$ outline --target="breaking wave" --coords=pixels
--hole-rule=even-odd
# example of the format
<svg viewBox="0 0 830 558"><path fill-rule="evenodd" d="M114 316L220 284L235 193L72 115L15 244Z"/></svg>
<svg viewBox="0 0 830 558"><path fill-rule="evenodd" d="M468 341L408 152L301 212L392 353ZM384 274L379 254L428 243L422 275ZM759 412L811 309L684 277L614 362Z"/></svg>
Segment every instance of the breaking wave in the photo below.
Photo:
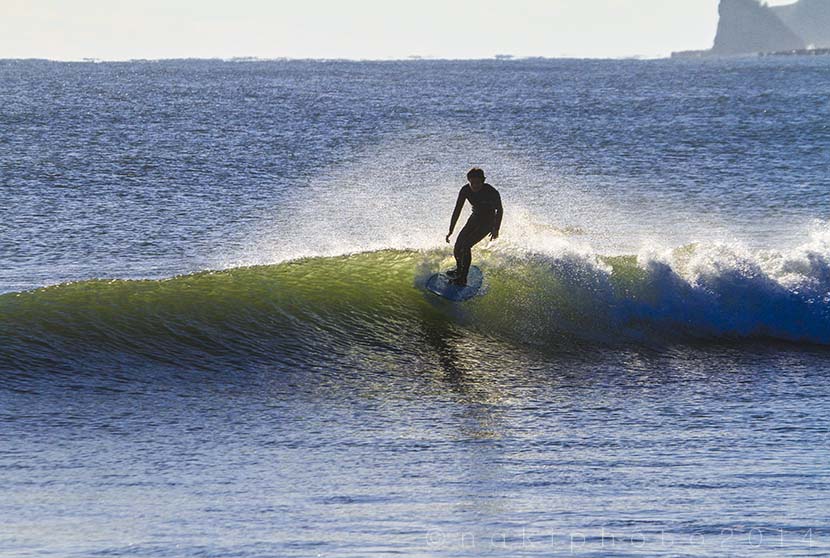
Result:
<svg viewBox="0 0 830 558"><path fill-rule="evenodd" d="M480 251L475 256L487 279L481 295L464 304L449 303L424 291L423 285L428 275L451 262L448 250L382 250L341 256L308 258L275 264L196 273L159 280L86 280L0 296L0 368L15 370L88 364L91 358L117 362L125 358L194 366L219 358L289 362L357 351L419 352L424 325L461 327L511 343L536 345L554 349L576 340L581 343L652 343L721 340L766 339L825 345L830 343L830 234L818 233L806 244L790 251L745 251L726 244L690 245L668 251L606 257L563 243L560 249L541 253L505 249Z"/></svg>

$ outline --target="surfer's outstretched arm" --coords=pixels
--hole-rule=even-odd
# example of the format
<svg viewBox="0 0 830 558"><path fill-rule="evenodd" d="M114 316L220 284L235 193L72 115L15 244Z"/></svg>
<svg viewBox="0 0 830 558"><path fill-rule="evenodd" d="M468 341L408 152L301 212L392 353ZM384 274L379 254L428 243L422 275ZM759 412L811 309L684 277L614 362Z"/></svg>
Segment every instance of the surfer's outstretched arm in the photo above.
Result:
<svg viewBox="0 0 830 558"><path fill-rule="evenodd" d="M450 224L449 231L446 237L446 242L449 243L450 241L450 237L454 230L454 228L461 213L464 203L466 199L464 188L462 188L459 193L455 207L452 215Z"/></svg>

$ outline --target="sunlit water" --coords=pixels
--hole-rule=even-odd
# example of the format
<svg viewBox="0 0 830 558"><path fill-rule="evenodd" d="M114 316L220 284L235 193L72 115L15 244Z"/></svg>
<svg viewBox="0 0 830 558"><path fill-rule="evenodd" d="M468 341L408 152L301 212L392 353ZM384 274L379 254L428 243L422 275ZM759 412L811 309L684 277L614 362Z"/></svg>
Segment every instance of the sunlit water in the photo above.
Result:
<svg viewBox="0 0 830 558"><path fill-rule="evenodd" d="M826 223L830 201L830 59L790 57L720 61L231 62L197 61L72 64L25 61L0 61L0 338L0 554L11 556L468 556L472 555L687 556L830 555L830 387L830 229ZM483 295L461 305L439 301L422 289L427 276L452 261L443 239L456 193L471 165L482 165L506 203L502 238L473 252L486 277Z"/></svg>

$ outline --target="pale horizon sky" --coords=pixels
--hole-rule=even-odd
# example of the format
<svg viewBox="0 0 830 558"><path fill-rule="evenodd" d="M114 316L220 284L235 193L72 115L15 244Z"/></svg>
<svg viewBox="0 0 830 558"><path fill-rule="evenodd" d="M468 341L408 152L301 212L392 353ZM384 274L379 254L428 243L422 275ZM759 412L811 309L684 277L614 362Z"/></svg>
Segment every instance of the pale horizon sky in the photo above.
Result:
<svg viewBox="0 0 830 558"><path fill-rule="evenodd" d="M515 0L511 2L479 0L423 0L405 3L388 0L306 0L298 2L258 0L73 0L0 0L0 58L44 58L56 60L79 60L85 58L112 60L178 58L229 58L234 57L297 58L400 59L416 56L427 58L491 58L495 55L602 58L667 56L671 51L710 48L717 25L717 0ZM770 5L789 4L795 0L770 0Z"/></svg>

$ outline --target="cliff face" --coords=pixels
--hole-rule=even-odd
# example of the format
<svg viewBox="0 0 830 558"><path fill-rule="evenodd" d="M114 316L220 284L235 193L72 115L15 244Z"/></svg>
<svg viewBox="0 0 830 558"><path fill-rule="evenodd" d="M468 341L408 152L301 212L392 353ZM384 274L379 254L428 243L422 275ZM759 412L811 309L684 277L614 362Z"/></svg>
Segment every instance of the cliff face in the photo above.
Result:
<svg viewBox="0 0 830 558"><path fill-rule="evenodd" d="M816 48L830 48L830 0L801 0L793 4L773 7L771 9L788 27L802 38L807 45Z"/></svg>
<svg viewBox="0 0 830 558"><path fill-rule="evenodd" d="M771 8L761 4L756 0L721 0L719 6L719 19L716 37L711 53L715 55L732 55L801 49L807 46L805 41L785 24Z"/></svg>

